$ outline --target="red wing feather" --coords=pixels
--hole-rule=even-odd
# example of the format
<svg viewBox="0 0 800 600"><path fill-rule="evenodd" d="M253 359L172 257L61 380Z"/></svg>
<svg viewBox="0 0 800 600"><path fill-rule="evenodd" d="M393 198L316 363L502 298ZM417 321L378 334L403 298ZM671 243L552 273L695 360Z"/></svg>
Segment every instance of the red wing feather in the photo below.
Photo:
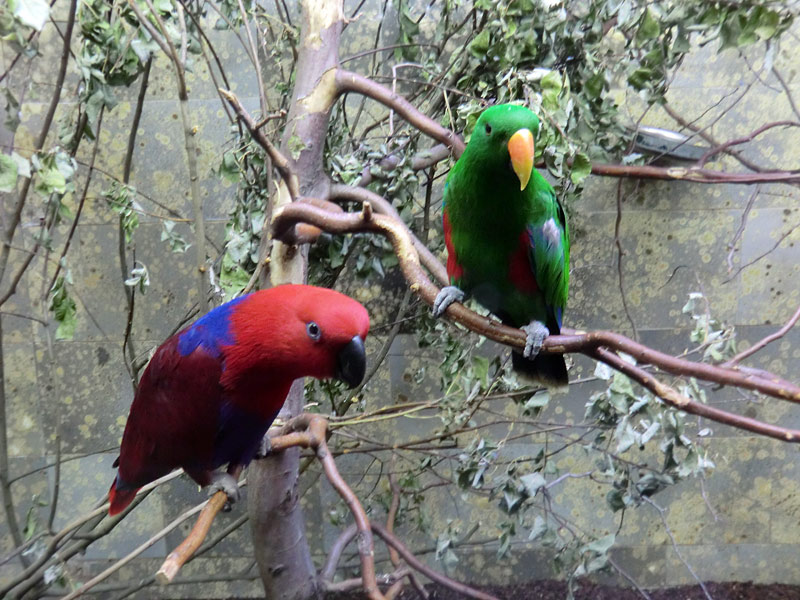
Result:
<svg viewBox="0 0 800 600"><path fill-rule="evenodd" d="M183 356L177 350L178 334L163 344L152 358L141 380L133 403L121 444L118 485L121 481L123 490L140 487L182 465L191 464L205 465L212 462L222 396L222 388L219 382L222 369L219 359L209 355L202 347L198 347L190 354Z"/></svg>
<svg viewBox="0 0 800 600"><path fill-rule="evenodd" d="M447 271L451 284L456 284L463 277L464 271L458 260L456 252L451 235L451 227L446 207L443 213L443 225L445 241L448 255L447 262Z"/></svg>

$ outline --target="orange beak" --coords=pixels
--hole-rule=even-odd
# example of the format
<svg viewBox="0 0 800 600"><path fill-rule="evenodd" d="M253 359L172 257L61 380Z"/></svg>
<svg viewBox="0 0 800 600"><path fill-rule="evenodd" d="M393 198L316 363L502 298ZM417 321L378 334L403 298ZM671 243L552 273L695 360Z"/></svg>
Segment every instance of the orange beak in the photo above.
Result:
<svg viewBox="0 0 800 600"><path fill-rule="evenodd" d="M532 133L529 129L523 128L514 133L508 141L508 149L513 169L520 181L520 190L524 190L530 179L534 163L534 142Z"/></svg>

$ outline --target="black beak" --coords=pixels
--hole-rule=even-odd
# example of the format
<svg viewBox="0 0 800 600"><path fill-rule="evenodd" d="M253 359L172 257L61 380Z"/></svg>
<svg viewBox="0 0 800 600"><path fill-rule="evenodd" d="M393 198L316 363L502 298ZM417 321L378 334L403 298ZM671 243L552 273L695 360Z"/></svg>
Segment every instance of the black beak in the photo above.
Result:
<svg viewBox="0 0 800 600"><path fill-rule="evenodd" d="M363 380L366 370L366 356L364 343L360 336L355 335L349 343L342 348L338 355L337 366L335 377L346 383L350 388L354 388Z"/></svg>

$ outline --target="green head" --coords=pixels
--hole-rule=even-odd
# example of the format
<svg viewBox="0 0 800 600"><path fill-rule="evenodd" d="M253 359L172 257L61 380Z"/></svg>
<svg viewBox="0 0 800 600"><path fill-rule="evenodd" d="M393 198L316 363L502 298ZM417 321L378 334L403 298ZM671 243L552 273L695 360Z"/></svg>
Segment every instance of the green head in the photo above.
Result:
<svg viewBox="0 0 800 600"><path fill-rule="evenodd" d="M490 106L480 115L466 149L472 159L480 161L483 166L493 170L511 169L520 180L520 189L524 190L531 176L534 162L534 137L538 132L540 124L537 116L526 107L509 104Z"/></svg>

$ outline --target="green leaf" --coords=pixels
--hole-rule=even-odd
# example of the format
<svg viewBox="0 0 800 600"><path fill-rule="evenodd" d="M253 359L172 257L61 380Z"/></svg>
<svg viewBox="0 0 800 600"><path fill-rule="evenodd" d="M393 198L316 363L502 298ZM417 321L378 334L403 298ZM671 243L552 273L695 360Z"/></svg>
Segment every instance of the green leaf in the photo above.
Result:
<svg viewBox="0 0 800 600"><path fill-rule="evenodd" d="M612 511L616 512L625 508L626 504L624 497L623 491L619 489L612 489L607 493L606 497L606 501L608 505Z"/></svg>
<svg viewBox="0 0 800 600"><path fill-rule="evenodd" d="M192 246L175 230L176 222L174 221L163 220L162 223L161 241L167 241L171 251L175 253L184 253Z"/></svg>
<svg viewBox="0 0 800 600"><path fill-rule="evenodd" d="M636 33L637 40L642 41L653 39L659 36L660 32L660 28L659 24L650 8L647 8L643 15L642 20Z"/></svg>
<svg viewBox="0 0 800 600"><path fill-rule="evenodd" d="M528 474L524 475L520 478L529 496L532 497L536 495L536 493L546 485L546 479L538 472Z"/></svg>
<svg viewBox="0 0 800 600"><path fill-rule="evenodd" d="M580 152L575 155L573 160L571 173L570 176L572 183L576 185L581 185L584 180L591 172L591 162L589 158L586 154Z"/></svg>
<svg viewBox="0 0 800 600"><path fill-rule="evenodd" d="M773 11L765 10L759 15L758 24L755 28L755 33L763 40L771 39L776 33L780 24L780 18L779 14Z"/></svg>
<svg viewBox="0 0 800 600"><path fill-rule="evenodd" d="M597 553L598 554L605 554L613 545L615 541L615 534L611 533L586 545L585 550Z"/></svg>
<svg viewBox="0 0 800 600"><path fill-rule="evenodd" d="M652 85L655 75L652 69L642 67L635 70L628 78L629 84L637 90L642 90Z"/></svg>
<svg viewBox="0 0 800 600"><path fill-rule="evenodd" d="M476 378L480 380L481 384L485 387L488 385L489 359L481 356L473 356L472 361L474 371Z"/></svg>
<svg viewBox="0 0 800 600"><path fill-rule="evenodd" d="M482 58L487 54L490 42L490 34L488 29L484 29L470 42L469 47L470 53L477 58Z"/></svg>
<svg viewBox="0 0 800 600"><path fill-rule="evenodd" d="M14 0L13 4L8 3L13 6L13 13L22 23L38 31L41 31L49 18L50 10L49 4L44 0Z"/></svg>
<svg viewBox="0 0 800 600"><path fill-rule="evenodd" d="M587 94L591 98L599 98L603 91L606 83L605 72L599 71L593 75L584 82L584 88Z"/></svg>
<svg viewBox="0 0 800 600"><path fill-rule="evenodd" d="M16 189L16 185L18 174L18 166L16 161L9 155L2 154L0 157L0 192L11 192Z"/></svg>
<svg viewBox="0 0 800 600"><path fill-rule="evenodd" d="M558 98L563 86L563 81L559 71L550 71L541 79L540 83L542 91L542 96L543 106L550 110L555 110L558 106Z"/></svg>
<svg viewBox="0 0 800 600"><path fill-rule="evenodd" d="M12 132L16 131L20 123L20 103L8 87L4 88L4 93L6 100L5 110L6 112L5 126Z"/></svg>
<svg viewBox="0 0 800 600"><path fill-rule="evenodd" d="M225 293L225 299L230 300L242 291L249 282L250 275L231 258L227 252L223 257L219 278L219 284Z"/></svg>
<svg viewBox="0 0 800 600"><path fill-rule="evenodd" d="M231 151L228 151L223 154L222 162L218 170L218 174L227 181L234 184L238 183L241 177L241 173L236 158L235 152Z"/></svg>
<svg viewBox="0 0 800 600"><path fill-rule="evenodd" d="M31 178L31 166L29 160L12 151L11 157L17 165L18 173L18 177L24 177Z"/></svg>
<svg viewBox="0 0 800 600"><path fill-rule="evenodd" d="M534 523L528 538L529 542L538 539L544 535L547 531L547 526L546 522L542 516L538 515L534 518Z"/></svg>
<svg viewBox="0 0 800 600"><path fill-rule="evenodd" d="M55 340L69 340L73 338L77 322L76 317L76 305L74 300L69 296L67 288L66 274L58 277L51 291L51 296L50 309L58 325L55 335Z"/></svg>
<svg viewBox="0 0 800 600"><path fill-rule="evenodd" d="M547 406L550 399L549 392L546 390L540 390L531 396L525 403L523 408L525 413L534 412L532 411L538 410Z"/></svg>

